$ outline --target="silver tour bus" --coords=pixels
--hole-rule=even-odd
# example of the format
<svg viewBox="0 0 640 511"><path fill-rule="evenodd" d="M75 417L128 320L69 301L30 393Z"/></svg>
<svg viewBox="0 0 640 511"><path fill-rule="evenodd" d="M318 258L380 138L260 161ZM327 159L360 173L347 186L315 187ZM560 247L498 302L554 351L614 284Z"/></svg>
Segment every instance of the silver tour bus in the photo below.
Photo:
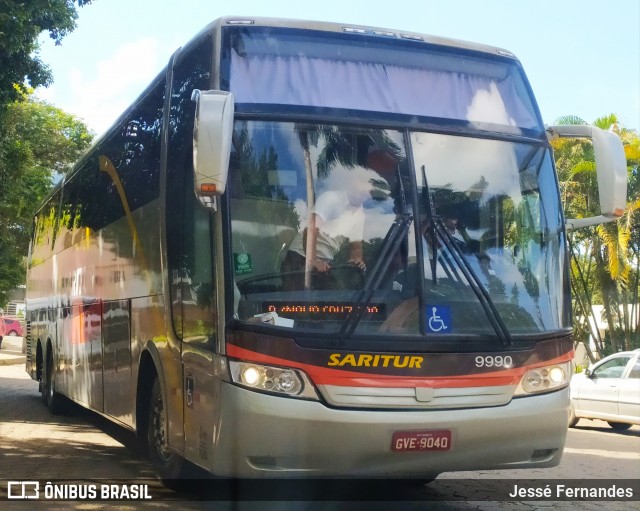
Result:
<svg viewBox="0 0 640 511"><path fill-rule="evenodd" d="M272 19L224 18L212 23L176 53L140 97L76 164L37 211L28 265L28 373L40 383L44 403L55 413L70 399L137 433L164 479L179 478L185 459L219 476L245 477L318 476L433 478L444 471L549 467L559 464L567 432L572 344L566 228L614 219L622 214L626 198L626 169L621 143L615 135L589 127L545 127L521 65L510 51L388 29ZM602 216L578 221L564 219L549 138L554 135L592 138L599 172Z"/></svg>

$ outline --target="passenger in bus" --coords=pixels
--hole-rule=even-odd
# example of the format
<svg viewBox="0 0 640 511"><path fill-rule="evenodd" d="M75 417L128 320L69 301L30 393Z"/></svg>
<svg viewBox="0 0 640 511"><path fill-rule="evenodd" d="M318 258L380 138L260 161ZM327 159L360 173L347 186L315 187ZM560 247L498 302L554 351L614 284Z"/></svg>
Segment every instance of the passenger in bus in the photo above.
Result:
<svg viewBox="0 0 640 511"><path fill-rule="evenodd" d="M331 270L336 267L337 255L346 252L346 263L355 269L365 272L366 266L363 250L364 225L366 216L364 204L376 191L388 193L390 180L394 179L394 173L398 161L388 152L377 150L369 154L366 166L356 166L349 169L342 169L340 182L341 188L328 190L319 195L309 217L310 230L308 226L296 236L289 247L281 268L283 275L283 287L285 291L303 289L305 284L305 272L308 249L311 255L309 263L313 279L313 289L332 289L350 286L345 282L338 282ZM360 278L360 285L364 281Z"/></svg>

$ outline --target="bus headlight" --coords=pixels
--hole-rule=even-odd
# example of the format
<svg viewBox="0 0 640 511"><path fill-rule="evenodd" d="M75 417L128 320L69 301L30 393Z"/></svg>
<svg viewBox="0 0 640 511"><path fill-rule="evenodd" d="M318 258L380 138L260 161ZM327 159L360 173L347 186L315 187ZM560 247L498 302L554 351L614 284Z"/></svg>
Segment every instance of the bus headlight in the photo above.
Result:
<svg viewBox="0 0 640 511"><path fill-rule="evenodd" d="M231 375L233 382L247 388L264 391L277 394L309 399L317 399L317 395L312 384L306 375L301 371L294 369L271 366L253 363L229 360Z"/></svg>
<svg viewBox="0 0 640 511"><path fill-rule="evenodd" d="M240 374L240 378L241 382L248 386L253 387L259 384L261 376L259 369L253 366L247 366L242 370Z"/></svg>
<svg viewBox="0 0 640 511"><path fill-rule="evenodd" d="M559 389L568 385L571 377L570 362L566 362L532 369L526 371L517 388L514 396L521 396L529 394L543 393Z"/></svg>

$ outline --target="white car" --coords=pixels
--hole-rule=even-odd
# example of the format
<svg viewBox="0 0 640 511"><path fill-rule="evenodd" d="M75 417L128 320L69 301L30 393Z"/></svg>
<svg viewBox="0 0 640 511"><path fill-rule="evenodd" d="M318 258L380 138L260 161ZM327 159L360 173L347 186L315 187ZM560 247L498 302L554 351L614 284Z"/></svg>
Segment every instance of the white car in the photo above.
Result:
<svg viewBox="0 0 640 511"><path fill-rule="evenodd" d="M632 424L640 425L640 348L633 351L616 353L607 357L592 365L582 373L574 374L570 386L571 408L569 426L573 428L580 418L605 420L613 429L622 430L630 428Z"/></svg>

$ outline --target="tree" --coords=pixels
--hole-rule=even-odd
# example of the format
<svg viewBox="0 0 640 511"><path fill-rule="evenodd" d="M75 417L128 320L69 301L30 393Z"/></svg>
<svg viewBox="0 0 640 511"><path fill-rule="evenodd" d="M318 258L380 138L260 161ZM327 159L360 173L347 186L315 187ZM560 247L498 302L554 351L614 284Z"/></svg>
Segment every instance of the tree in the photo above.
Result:
<svg viewBox="0 0 640 511"><path fill-rule="evenodd" d="M3 116L3 128L0 132L0 304L5 304L8 292L24 281L25 272L23 259L27 254L32 227L32 218L39 205L52 186L52 179L65 173L92 141L93 135L81 120L43 101L28 96L8 105Z"/></svg>
<svg viewBox="0 0 640 511"><path fill-rule="evenodd" d="M0 115L12 101L21 100L21 86L26 82L32 88L49 85L52 80L50 69L40 60L38 53L38 36L47 31L56 44L60 44L62 38L76 27L77 12L74 0L23 0L18 2L13 0L0 0ZM91 2L91 0L77 0L77 5L82 6Z"/></svg>
<svg viewBox="0 0 640 511"><path fill-rule="evenodd" d="M574 297L574 322L577 339L585 341L590 332L596 339L596 349L600 356L625 349L631 349L639 344L640 326L637 319L638 287L640 268L640 242L638 231L640 220L640 181L639 177L640 153L640 138L634 130L625 129L612 114L596 120L593 124L599 128L614 131L622 139L627 159L629 184L627 206L624 214L618 221L576 231L570 234ZM583 140L562 139L554 143L555 156L567 217L576 218L594 216L600 214L593 150L590 142ZM593 314L591 304L597 302L603 303L604 316L608 326L608 334L605 339L600 339L598 332L589 327L588 318ZM585 124L583 120L573 115L556 120L556 124Z"/></svg>
<svg viewBox="0 0 640 511"><path fill-rule="evenodd" d="M76 25L77 13L76 6L88 5L92 0L0 0L0 304L5 303L8 292L24 280L23 258L26 254L31 231L31 220L37 206L50 188L53 174L64 172L67 167L90 142L93 136L82 122L66 113L47 104L30 99L28 89L51 84L52 79L50 70L40 59L38 53L38 36L47 31L57 45Z"/></svg>

